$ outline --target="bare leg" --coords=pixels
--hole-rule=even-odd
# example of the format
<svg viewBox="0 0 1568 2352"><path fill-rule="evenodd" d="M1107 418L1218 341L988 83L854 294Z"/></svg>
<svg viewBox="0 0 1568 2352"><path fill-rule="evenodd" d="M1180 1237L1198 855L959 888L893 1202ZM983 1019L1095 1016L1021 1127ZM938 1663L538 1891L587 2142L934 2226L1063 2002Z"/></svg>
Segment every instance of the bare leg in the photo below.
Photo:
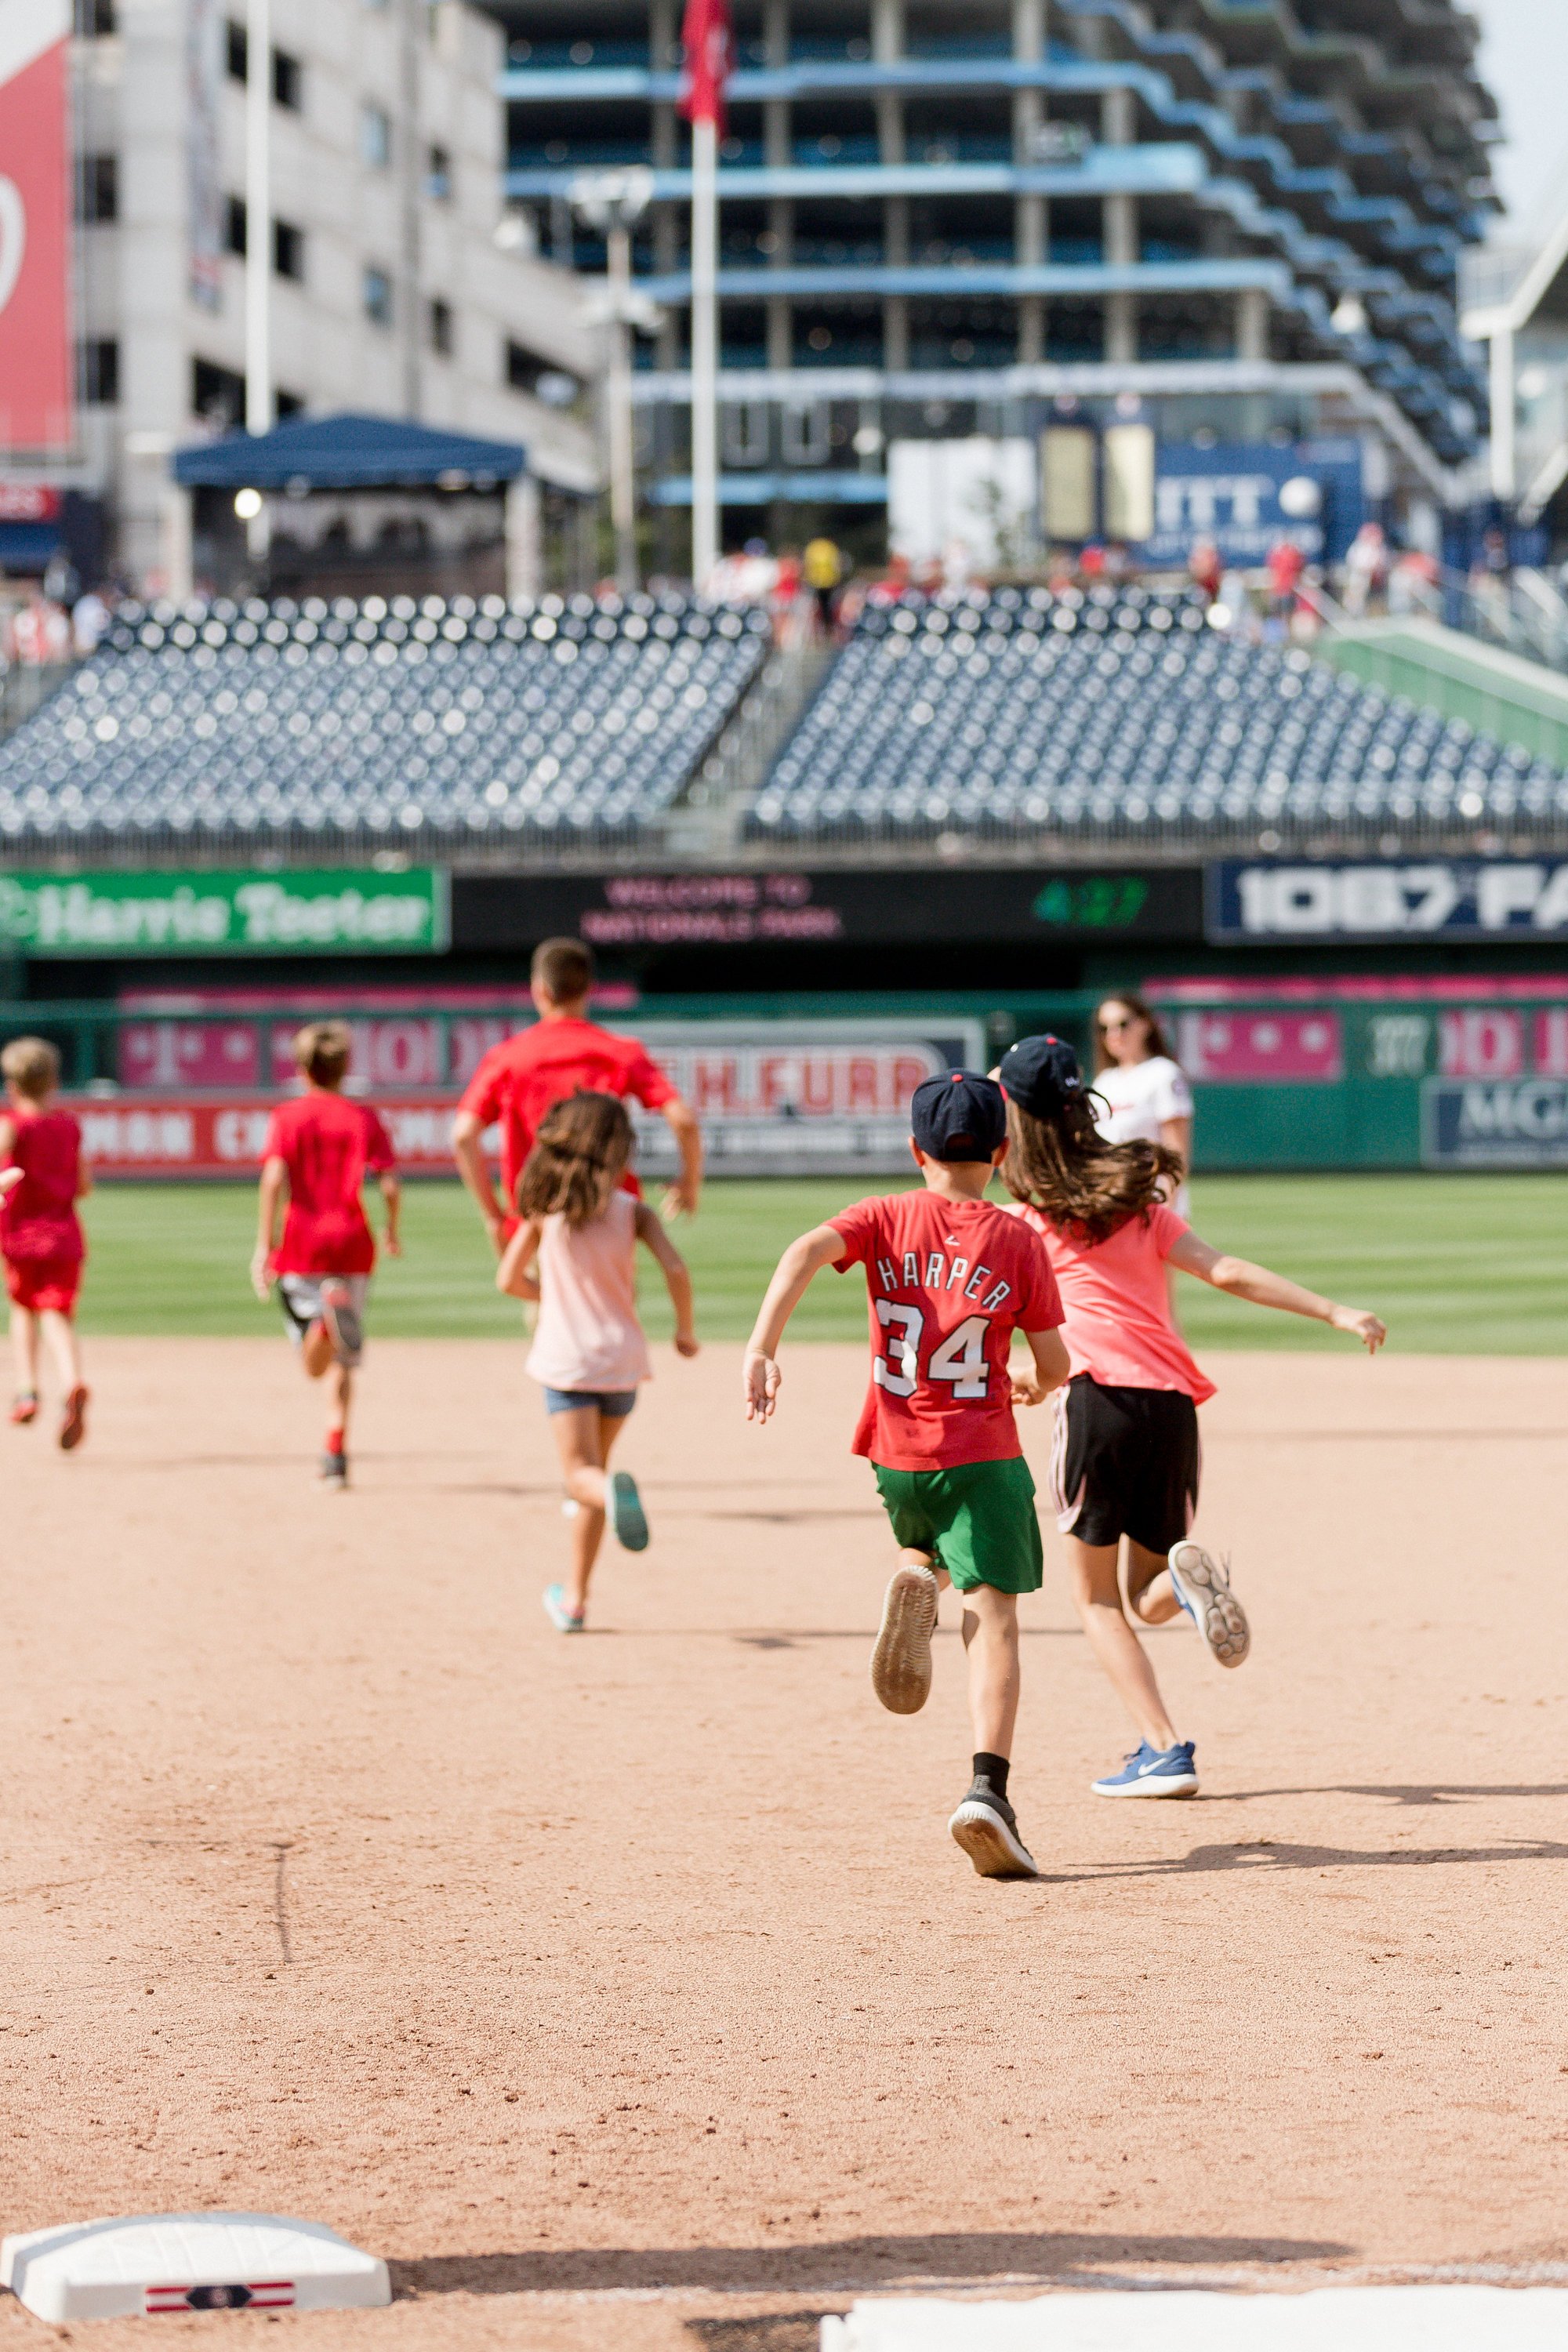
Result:
<svg viewBox="0 0 1568 2352"><path fill-rule="evenodd" d="M1128 1710L1142 1738L1162 1753L1175 1744L1176 1735L1166 1714L1153 1672L1125 1614L1118 1578L1118 1546L1091 1547L1070 1536L1066 1538L1074 1601L1087 1636L1098 1660Z"/></svg>
<svg viewBox="0 0 1568 2352"><path fill-rule="evenodd" d="M981 1585L963 1592L963 1637L968 1659L970 1703L975 1751L1010 1759L1019 1699L1020 1680L1016 1596Z"/></svg>
<svg viewBox="0 0 1568 2352"><path fill-rule="evenodd" d="M13 1304L10 1315L10 1328L16 1381L18 1393L37 1393L38 1328L37 1317L27 1308Z"/></svg>
<svg viewBox="0 0 1568 2352"><path fill-rule="evenodd" d="M353 1391L353 1371L346 1367L337 1366L333 1388L335 1400L332 1418L329 1426L329 1435L338 1432L346 1439Z"/></svg>
<svg viewBox="0 0 1568 2352"><path fill-rule="evenodd" d="M567 1604L575 1613L584 1610L590 1580L605 1533L608 1484L605 1465L626 1416L608 1416L589 1406L550 1415L567 1493L579 1506L575 1516L570 1522L571 1560L563 1594Z"/></svg>
<svg viewBox="0 0 1568 2352"><path fill-rule="evenodd" d="M323 1321L318 1318L308 1328L301 1342L300 1360L307 1376L312 1380L321 1379L335 1361L331 1337Z"/></svg>
<svg viewBox="0 0 1568 2352"><path fill-rule="evenodd" d="M68 1394L82 1383L81 1360L74 1324L70 1318L55 1309L41 1309L37 1318L49 1347L49 1350Z"/></svg>
<svg viewBox="0 0 1568 2352"><path fill-rule="evenodd" d="M1180 1613L1180 1604L1176 1597L1165 1555L1152 1553L1128 1538L1127 1598L1129 1607L1144 1624L1154 1626L1167 1622Z"/></svg>

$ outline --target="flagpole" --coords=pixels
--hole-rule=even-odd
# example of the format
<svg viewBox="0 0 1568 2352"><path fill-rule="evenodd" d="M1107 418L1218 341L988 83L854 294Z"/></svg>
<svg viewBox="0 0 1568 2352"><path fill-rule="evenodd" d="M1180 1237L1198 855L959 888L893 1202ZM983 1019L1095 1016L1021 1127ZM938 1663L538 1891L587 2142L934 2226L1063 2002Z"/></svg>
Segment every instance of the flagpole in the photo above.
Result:
<svg viewBox="0 0 1568 2352"><path fill-rule="evenodd" d="M691 330L692 568L695 585L701 592L714 571L720 557L718 487L717 124L710 112L703 112L692 122Z"/></svg>

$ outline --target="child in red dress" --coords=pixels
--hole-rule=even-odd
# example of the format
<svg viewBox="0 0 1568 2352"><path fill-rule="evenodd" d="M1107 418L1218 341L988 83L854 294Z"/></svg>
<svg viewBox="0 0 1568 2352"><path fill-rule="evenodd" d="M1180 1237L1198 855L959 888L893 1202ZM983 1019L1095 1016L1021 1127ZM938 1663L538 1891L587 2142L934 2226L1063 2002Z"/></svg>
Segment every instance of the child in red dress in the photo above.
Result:
<svg viewBox="0 0 1568 2352"><path fill-rule="evenodd" d="M76 1205L91 1189L82 1164L80 1125L58 1101L59 1057L55 1046L39 1037L13 1039L0 1054L0 1071L5 1081L6 1111L0 1120L0 1236L11 1307L11 1335L18 1387L9 1413L12 1423L29 1424L37 1416L39 1335L46 1337L67 1392L58 1442L63 1450L75 1450L85 1434L86 1391L73 1318L86 1252Z"/></svg>

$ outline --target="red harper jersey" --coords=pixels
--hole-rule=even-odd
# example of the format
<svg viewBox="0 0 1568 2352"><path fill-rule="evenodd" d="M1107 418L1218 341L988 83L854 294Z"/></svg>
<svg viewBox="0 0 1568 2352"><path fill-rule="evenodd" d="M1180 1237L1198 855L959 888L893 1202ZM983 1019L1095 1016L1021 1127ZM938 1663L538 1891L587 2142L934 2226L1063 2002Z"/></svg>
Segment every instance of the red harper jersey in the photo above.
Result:
<svg viewBox="0 0 1568 2352"><path fill-rule="evenodd" d="M81 1173L81 1130L76 1117L64 1109L39 1111L19 1105L7 1113L13 1122L15 1138L8 1164L23 1169L23 1181L6 1194L0 1213L0 1252L16 1263L54 1259L80 1260L86 1253L75 1203Z"/></svg>
<svg viewBox="0 0 1568 2352"><path fill-rule="evenodd" d="M282 1239L273 1256L272 1270L279 1274L369 1274L374 1265L374 1244L360 1195L366 1173L389 1171L395 1165L393 1147L379 1116L368 1106L329 1092L312 1092L279 1104L272 1112L263 1150L263 1160L281 1159L288 1171L289 1196Z"/></svg>
<svg viewBox="0 0 1568 2352"><path fill-rule="evenodd" d="M925 1190L863 1201L828 1222L848 1246L838 1267L865 1265L870 1311L872 1381L851 1449L886 1468L921 1472L1016 1456L1021 1453L1010 1397L1009 1343L1013 1330L1038 1331L1060 1326L1064 1316L1045 1248L1022 1220L984 1201L951 1202Z"/></svg>

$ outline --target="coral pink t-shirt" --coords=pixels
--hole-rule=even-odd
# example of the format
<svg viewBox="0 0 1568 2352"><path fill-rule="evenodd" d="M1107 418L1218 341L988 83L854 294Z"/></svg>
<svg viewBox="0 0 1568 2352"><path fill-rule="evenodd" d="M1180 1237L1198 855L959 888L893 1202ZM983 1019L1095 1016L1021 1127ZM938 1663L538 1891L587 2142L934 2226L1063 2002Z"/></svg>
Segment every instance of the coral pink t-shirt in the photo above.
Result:
<svg viewBox="0 0 1568 2352"><path fill-rule="evenodd" d="M635 1260L637 1203L627 1192L613 1193L602 1216L573 1228L560 1213L543 1218L538 1264L541 1297L534 1339L525 1369L542 1384L561 1391L627 1391L651 1376L648 1350L637 1312Z"/></svg>
<svg viewBox="0 0 1568 2352"><path fill-rule="evenodd" d="M1050 1223L1037 1210L1025 1205L1016 1212L1042 1239L1061 1297L1071 1375L1087 1374L1100 1385L1181 1391L1201 1404L1216 1391L1195 1363L1171 1317L1166 1261L1173 1247L1191 1228L1169 1206L1157 1202L1147 1216L1133 1216L1098 1244Z"/></svg>

